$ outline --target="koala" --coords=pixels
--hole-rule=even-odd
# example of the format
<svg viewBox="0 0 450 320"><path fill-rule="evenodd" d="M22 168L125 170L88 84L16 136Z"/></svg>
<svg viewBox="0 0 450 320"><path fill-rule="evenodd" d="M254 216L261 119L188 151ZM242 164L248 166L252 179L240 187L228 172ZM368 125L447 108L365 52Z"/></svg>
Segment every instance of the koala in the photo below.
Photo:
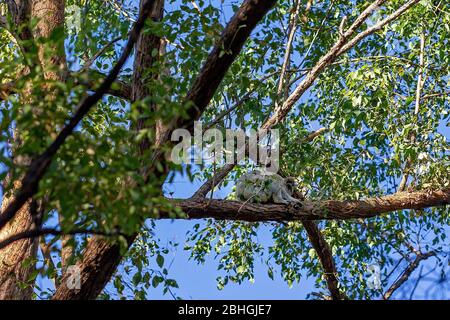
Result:
<svg viewBox="0 0 450 320"><path fill-rule="evenodd" d="M292 197L293 191L296 185L294 177L284 178L277 174L262 174L259 170L254 170L241 176L236 183L236 198L242 201L246 201L263 203L290 204L300 204L301 201Z"/></svg>

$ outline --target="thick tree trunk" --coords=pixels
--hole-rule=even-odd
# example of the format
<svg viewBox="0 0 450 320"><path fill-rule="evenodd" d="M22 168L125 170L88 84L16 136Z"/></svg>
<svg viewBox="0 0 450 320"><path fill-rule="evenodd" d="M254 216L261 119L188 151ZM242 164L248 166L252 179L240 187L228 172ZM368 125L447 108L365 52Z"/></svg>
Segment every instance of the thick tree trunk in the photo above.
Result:
<svg viewBox="0 0 450 320"><path fill-rule="evenodd" d="M33 287L34 281L29 281L31 273L34 269L34 262L29 260L36 257L38 245L38 239L24 239L16 242L5 248L0 251L0 299L31 299L33 291ZM14 234L24 231L29 230L33 224L33 221L30 209L31 202L29 200L19 211L15 218L6 226L0 232L0 241ZM3 196L2 211L9 203L13 197ZM28 261L30 262L26 265L23 264Z"/></svg>
<svg viewBox="0 0 450 320"><path fill-rule="evenodd" d="M56 29L60 28L64 28L65 10L65 0L33 0L31 10L31 19L37 19L37 24L33 30L33 36L35 39L40 38L49 38ZM56 43L51 43L49 49L44 45L39 45L38 50L38 55L39 61L44 70L45 79L50 80L63 81L67 70L65 64L65 58L63 42L59 41Z"/></svg>
<svg viewBox="0 0 450 320"><path fill-rule="evenodd" d="M95 299L102 291L119 265L121 258L120 246L116 244L112 244L100 238L93 238L87 246L83 255L83 259L76 264L76 272L79 272L80 278L80 289L73 288L69 285L71 275L67 274L62 277L59 287L53 297L54 300L82 300ZM132 243L135 238L129 238L127 243Z"/></svg>
<svg viewBox="0 0 450 320"><path fill-rule="evenodd" d="M32 299L34 280L29 278L35 267L35 262L39 239L18 241L0 251L0 299ZM56 28L64 26L64 0L30 0L17 2L17 11L12 13L17 24L26 24L29 19L37 19L37 24L32 31L32 35L25 33L21 36L28 39L31 35L35 40L40 37L48 38ZM38 55L36 59L44 69L44 79L50 80L64 81L66 71L63 41L56 43L46 51L43 45L38 45ZM20 210L13 220L0 230L0 241L13 234L28 230L35 226L36 221L32 214L32 202L30 199ZM14 192L20 189L20 183L15 181L13 191L2 198L2 212L14 198ZM32 96L22 96L22 100L33 105ZM20 141L20 132L16 132L15 137L16 148ZM52 88L46 87L48 96L52 96Z"/></svg>

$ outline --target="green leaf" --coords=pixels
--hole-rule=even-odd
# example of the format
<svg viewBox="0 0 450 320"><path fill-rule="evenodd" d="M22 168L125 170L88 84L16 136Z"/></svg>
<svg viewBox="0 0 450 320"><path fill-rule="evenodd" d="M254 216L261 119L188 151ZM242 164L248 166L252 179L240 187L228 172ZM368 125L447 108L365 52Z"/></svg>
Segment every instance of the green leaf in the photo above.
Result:
<svg viewBox="0 0 450 320"><path fill-rule="evenodd" d="M156 261L158 266L161 268L163 267L164 263L164 257L161 255L157 255Z"/></svg>

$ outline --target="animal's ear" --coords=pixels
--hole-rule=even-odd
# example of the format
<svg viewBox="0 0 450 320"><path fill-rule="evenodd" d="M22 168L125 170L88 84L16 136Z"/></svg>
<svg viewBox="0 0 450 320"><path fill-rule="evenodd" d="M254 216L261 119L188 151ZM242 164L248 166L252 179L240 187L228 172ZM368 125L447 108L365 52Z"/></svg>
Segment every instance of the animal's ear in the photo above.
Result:
<svg viewBox="0 0 450 320"><path fill-rule="evenodd" d="M296 187L297 185L296 179L293 177L288 177L284 179L285 183L285 184L289 192L292 193Z"/></svg>
<svg viewBox="0 0 450 320"><path fill-rule="evenodd" d="M297 182L295 177L289 177L285 178L286 185L287 184L289 184L294 186L297 185Z"/></svg>

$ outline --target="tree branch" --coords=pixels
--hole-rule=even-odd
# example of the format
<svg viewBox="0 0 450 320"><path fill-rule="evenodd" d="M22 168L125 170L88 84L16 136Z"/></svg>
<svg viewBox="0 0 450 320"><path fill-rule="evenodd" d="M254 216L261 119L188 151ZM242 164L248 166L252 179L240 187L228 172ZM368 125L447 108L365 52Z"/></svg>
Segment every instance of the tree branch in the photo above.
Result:
<svg viewBox="0 0 450 320"><path fill-rule="evenodd" d="M346 295L340 291L338 287L337 272L331 251L315 222L311 221L301 221L307 233L311 243L318 255L324 271L324 274L332 299L339 300L346 299ZM299 11L300 1L296 2L294 11L292 13L287 44L286 43L285 55L278 84L277 95L279 97L283 90L284 80L288 66L290 62L291 49L296 29L296 21ZM223 180L228 172L232 170L233 166L230 165L230 169L222 170L219 174L214 176L210 183L202 186L196 193L197 196L206 196L206 193L211 189L210 185L214 185L214 179ZM310 141L327 130L326 128L322 128L306 136L302 142ZM275 109L278 109L278 101L275 104ZM288 86L285 91L287 95Z"/></svg>
<svg viewBox="0 0 450 320"><path fill-rule="evenodd" d="M230 164L226 164L221 168L196 191L192 197L193 198L203 198L218 185L222 182L223 178L224 180L228 174L234 169L235 165L236 164L232 163Z"/></svg>
<svg viewBox="0 0 450 320"><path fill-rule="evenodd" d="M22 1L6 0L8 10L12 18L12 26L6 19L6 23L4 26L8 31L14 39L14 40L24 55L29 52L33 52L34 43L27 43L26 45L21 41L28 41L33 39L32 31L29 27L30 19L30 15L32 8L32 0L20 0ZM32 61L30 67L34 66L35 61Z"/></svg>
<svg viewBox="0 0 450 320"><path fill-rule="evenodd" d="M51 162L53 157L81 120L98 101L102 98L105 93L111 86L118 75L121 69L127 60L140 33L144 25L147 16L154 1L148 0L145 4L138 20L135 24L131 32L126 46L119 60L94 94L91 95L82 101L77 110L66 126L61 131L55 140L40 156L33 160L30 166L21 182L21 188L12 202L5 208L0 216L0 230L15 216L17 211L22 207L24 203L38 191L38 186L39 182L47 170Z"/></svg>
<svg viewBox="0 0 450 320"><path fill-rule="evenodd" d="M210 54L201 71L188 94L186 100L194 103L194 107L189 109L188 113L190 121L182 120L177 127L181 127L186 126L189 130L193 129L193 120L197 120L203 112L232 62L240 51L244 43L257 23L270 9L275 4L276 0L265 1L255 0L246 0L230 21L223 33L219 43ZM195 193L193 197L205 197L207 193L223 180L234 167L234 164L227 164L222 168ZM222 56L223 49L229 48ZM249 15L253 19L248 19Z"/></svg>
<svg viewBox="0 0 450 320"><path fill-rule="evenodd" d="M11 81L11 82L0 84L0 101L5 100L7 100L10 95L15 93L15 88L14 90L15 84L15 82Z"/></svg>
<svg viewBox="0 0 450 320"><path fill-rule="evenodd" d="M334 300L341 300L348 299L346 295L339 289L339 284L337 276L338 274L334 261L331 249L321 233L321 232L317 225L314 221L310 221L304 220L302 224L306 231L309 239L312 245L318 256L323 269L326 282L332 298Z"/></svg>
<svg viewBox="0 0 450 320"><path fill-rule="evenodd" d="M323 236L316 222L308 220L300 220L307 234L312 246L316 252L318 256L323 269L323 273L332 300L344 300L348 299L345 293L339 289L338 272L334 260L331 248ZM310 141L314 139L314 138L327 130L326 128L320 128L320 129L308 135L302 142ZM294 190L293 196L298 199L304 199L304 195L297 190ZM286 178L286 173L282 172L279 174Z"/></svg>
<svg viewBox="0 0 450 320"><path fill-rule="evenodd" d="M446 96L450 95L450 92L437 92L433 93L427 94L421 97L422 100L427 100L432 98Z"/></svg>
<svg viewBox="0 0 450 320"><path fill-rule="evenodd" d="M222 111L219 115L206 126L202 130L205 131L215 126L216 125L225 117L241 106L243 104L250 99L250 97L253 92L254 91L249 91L241 98L231 107L227 109Z"/></svg>
<svg viewBox="0 0 450 320"><path fill-rule="evenodd" d="M392 212L397 210L414 209L422 209L434 206L441 206L450 204L450 189L434 191L424 191L409 193L401 193L375 198L369 198L364 200L344 201L303 201L303 208L274 204L257 204L226 200L206 199L171 200L173 204L183 210L186 214L185 219L194 219L213 218L223 220L237 220L253 222L262 221L302 221L319 256L330 281L331 281L332 292L336 297L345 298L338 290L335 268L331 258L331 253L325 242L320 237L320 232L316 226L310 224L309 220L328 219L341 219L368 218ZM0 249L18 240L49 234L54 235L95 234L107 236L121 235L118 233L106 233L101 231L85 230L73 230L65 233L56 229L44 228L19 233L0 242ZM414 270L420 261L434 255L430 253L419 255L387 293L387 298L401 285ZM159 219L174 219L167 213L161 212Z"/></svg>
<svg viewBox="0 0 450 320"><path fill-rule="evenodd" d="M203 198L212 190L221 183L224 178L233 170L236 165L233 163L229 164L226 164L219 170L214 174L214 176L207 180L194 194L191 198ZM305 143L310 142L316 137L328 131L328 128L321 128L309 134L300 141L300 143Z"/></svg>
<svg viewBox="0 0 450 320"><path fill-rule="evenodd" d="M324 127L322 127L317 130L310 133L301 140L302 143L310 142L316 138L324 133L329 131L329 129Z"/></svg>
<svg viewBox="0 0 450 320"><path fill-rule="evenodd" d="M222 33L219 43L214 48L209 55L186 97L185 101L191 103L186 112L186 118L179 118L175 127L180 128L184 127L189 130L193 130L193 122L199 118L206 108L229 68L240 52L244 44L257 24L274 5L277 0L246 0L232 18Z"/></svg>
<svg viewBox="0 0 450 320"><path fill-rule="evenodd" d="M431 207L445 206L450 204L450 189L432 191L427 190L408 193L404 192L360 200L319 200L315 201L309 200L302 201L302 207L289 206L277 204L266 204L246 203L230 200L207 199L196 197L188 199L173 199L172 202L186 213L185 219L195 219L212 218L222 220L237 220L253 222L262 221L284 221L337 219L341 220L374 217L400 210L413 209L423 209ZM161 213L160 218L171 218L165 213Z"/></svg>
<svg viewBox="0 0 450 320"><path fill-rule="evenodd" d="M7 20L5 16L1 15L0 16L0 27L3 28L7 28Z"/></svg>
<svg viewBox="0 0 450 320"><path fill-rule="evenodd" d="M346 52L352 48L363 39L372 34L383 29L385 26L394 21L412 7L420 2L420 0L411 0L407 2L393 13L373 26L367 29L360 33L342 47L338 55L340 55Z"/></svg>
<svg viewBox="0 0 450 320"><path fill-rule="evenodd" d="M407 268L403 271L401 275L391 286L386 292L383 296L383 299L388 300L397 289L406 282L418 266L419 266L420 262L429 258L436 255L437 254L433 251L426 253L421 253L417 255L414 261L409 264Z"/></svg>
<svg viewBox="0 0 450 320"><path fill-rule="evenodd" d="M105 93L106 94L112 95L126 100L131 101L131 84L124 80L120 79L116 79L111 86ZM85 85L89 90L94 91L98 84L105 79L105 75L99 71L91 69L88 69L85 77L84 77L76 82L79 84Z"/></svg>
<svg viewBox="0 0 450 320"><path fill-rule="evenodd" d="M297 0L294 4L294 7L291 13L290 21L289 26L288 38L285 49L284 59L281 70L277 90L277 100L275 103L275 109L278 109L278 100L282 94L285 82L286 71L289 67L291 60L291 51L293 42L297 28L297 20L300 8L301 1ZM288 88L285 88L286 96L288 92ZM288 84L290 79L287 79Z"/></svg>
<svg viewBox="0 0 450 320"><path fill-rule="evenodd" d="M109 2L113 8L119 15L123 15L125 18L134 23L136 21L128 11L123 8L123 5L119 3L118 4L116 0L107 0L107 2Z"/></svg>
<svg viewBox="0 0 450 320"><path fill-rule="evenodd" d="M250 90L243 95L233 106L228 109L224 110L213 120L207 125L203 128L203 132L213 127L218 123L226 116L230 114L244 103L249 100L252 94L256 91L258 87L255 86L255 87ZM263 82L268 79L276 75L278 72L275 71L267 74L260 79L258 81Z"/></svg>
<svg viewBox="0 0 450 320"><path fill-rule="evenodd" d="M312 246L316 252L322 265L324 277L329 291L333 300L341 300L348 299L345 293L340 290L339 287L338 274L333 257L332 251L322 234L318 226L314 221L306 220L300 220L307 234ZM298 190L294 190L293 196L299 200L305 197ZM307 137L312 137L311 140L320 133L326 131L325 128L321 128ZM287 174L280 173L284 178ZM314 136L318 131L318 134Z"/></svg>
<svg viewBox="0 0 450 320"><path fill-rule="evenodd" d="M184 126L192 128L195 120L199 117L206 107L231 64L239 53L244 43L257 23L258 23L277 0L245 0L239 9L227 25L220 39L210 54L187 96L184 102L191 102L187 118L177 119L164 127L154 143L155 149L154 158L159 159L161 143L166 142L171 129ZM82 282L81 290L75 292L62 284L53 297L54 300L65 299L94 299L104 287L105 283L109 280L112 273L117 267L123 254L119 245L101 241L91 241L82 258L77 264L81 268ZM142 171L146 183L155 162L151 162L151 166ZM129 245L133 243L136 233L126 239ZM157 173L161 175L166 173Z"/></svg>
<svg viewBox="0 0 450 320"><path fill-rule="evenodd" d="M12 41L19 49L23 55L26 59L26 53L30 50L30 46L26 47L25 48L22 42L21 36L16 33L13 29L9 27L8 22L4 16L0 16L0 28L2 28L6 30L10 36ZM22 38L30 37L30 35L26 33L22 34ZM29 62L25 59L25 63ZM0 100L1 102L2 98L0 95Z"/></svg>
<svg viewBox="0 0 450 320"><path fill-rule="evenodd" d="M302 209L289 206L273 204L256 204L225 200L205 199L172 200L173 203L187 213L186 219L212 218L224 220L238 220L254 222L259 221L290 221L301 220L307 230L311 241L320 258L324 268L332 295L339 299L346 297L339 291L334 263L331 258L331 252L321 237L320 232L309 220L324 219L339 219L368 218L402 209L415 209L446 205L450 204L450 189L439 191L425 191L410 193L400 193L392 195L356 201L304 201ZM16 241L48 234L55 235L94 234L108 236L121 235L117 233L106 233L101 231L85 230L73 230L65 233L55 229L44 228L19 233L0 242L0 249ZM405 270L402 276L385 294L385 299L389 298L392 293L405 282L421 261L435 254L428 253L417 256L416 260ZM172 218L166 213L161 213L160 218Z"/></svg>
<svg viewBox="0 0 450 320"><path fill-rule="evenodd" d="M423 79L424 75L425 59L424 61L425 55L425 35L423 30L420 36L420 43L419 66L420 70L417 78L416 93L415 101L414 118L418 125L419 119L419 115L421 98L423 86L425 81ZM408 170L409 171L412 165L412 159L408 158L406 161L405 165L399 186L397 191L405 191L407 184L409 174ZM412 132L411 139L411 143L414 143L416 140L416 134Z"/></svg>
<svg viewBox="0 0 450 320"><path fill-rule="evenodd" d="M123 255L123 251L119 243L110 242L98 237L93 237L85 247L82 258L76 264L81 273L80 290L74 291L67 286L67 280L70 275L63 275L60 284L52 299L94 299L101 291L110 279L120 262ZM155 33L141 33L134 47L134 55L133 72L131 83L130 101L135 102L153 95L152 89L148 84L149 80L155 81L159 79L161 75L159 70L152 68L157 62L164 60L165 42ZM137 120L132 122L130 127L137 135L142 129L149 128L158 131L160 120L156 120L156 124L148 121L148 114L154 112L159 107L154 103L149 103L144 106L138 107L138 111L141 115ZM164 0L155 0L147 17L150 21L157 22L163 20L164 6ZM151 142L146 138L139 141L135 150L132 155L140 156L152 146ZM149 166L146 159L142 158L139 172L143 172ZM132 245L137 233L125 237L128 247ZM137 182L131 179L126 183L125 188L134 188ZM141 11L146 0L139 0L139 11Z"/></svg>
<svg viewBox="0 0 450 320"><path fill-rule="evenodd" d="M72 73L72 76L76 78L75 85L82 85L86 86L87 90L91 91L95 91L96 87L106 78L106 75L97 70L89 69L86 73L85 77L81 76L80 78L78 71L77 73ZM130 101L131 99L131 85L127 81L120 79L116 79L111 86L111 87L106 90L105 94L107 94ZM18 93L16 81L11 81L7 83L0 84L0 101L7 100L10 95Z"/></svg>
<svg viewBox="0 0 450 320"><path fill-rule="evenodd" d="M305 10L301 17L301 19L303 23L307 23L308 21L308 15L311 10L312 4L313 4L313 0L308 0L306 4Z"/></svg>
<svg viewBox="0 0 450 320"><path fill-rule="evenodd" d="M90 234L95 235L107 236L109 237L123 235L119 233L110 233L101 231L81 229L76 229L71 231L65 232L52 228L41 228L39 229L35 229L21 232L13 235L1 241L0 242L0 250L15 242L20 240L34 238L45 235L52 235L56 236L65 235Z"/></svg>
<svg viewBox="0 0 450 320"><path fill-rule="evenodd" d="M99 50L87 61L85 63L81 69L80 72L82 72L88 70L98 57L99 57L110 47L115 43L122 39L122 37L120 36L110 41L106 44Z"/></svg>
<svg viewBox="0 0 450 320"><path fill-rule="evenodd" d="M42 255L44 259L44 261L48 266L49 267L54 270L58 270L53 260L51 255L51 251L52 243L47 244L44 237L41 237L40 242L40 247ZM57 276L55 276L55 277L51 279L53 281L55 288L59 286L59 280Z"/></svg>
<svg viewBox="0 0 450 320"><path fill-rule="evenodd" d="M266 122L263 126L264 129L271 128L287 115L293 106L312 85L323 70L335 61L335 59L352 48L363 39L368 36L381 29L389 23L396 19L414 5L418 3L421 0L411 0L389 16L372 27L360 33L351 39L351 37L355 32L366 20L378 6L382 5L387 0L376 0L359 15L353 23L344 33L339 36L338 40L328 52L323 56L319 60L284 103Z"/></svg>

